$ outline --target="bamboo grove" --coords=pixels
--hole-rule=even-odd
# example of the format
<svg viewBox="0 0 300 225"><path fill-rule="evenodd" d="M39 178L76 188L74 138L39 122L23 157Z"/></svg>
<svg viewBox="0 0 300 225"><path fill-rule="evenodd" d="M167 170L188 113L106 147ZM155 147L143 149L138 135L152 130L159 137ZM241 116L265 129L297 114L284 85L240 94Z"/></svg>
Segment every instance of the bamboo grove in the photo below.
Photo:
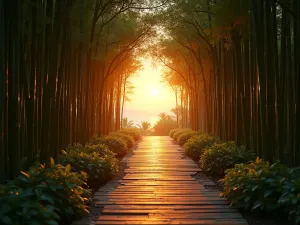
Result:
<svg viewBox="0 0 300 225"><path fill-rule="evenodd" d="M186 99L177 107L188 108L189 126L196 130L202 130L214 133L225 140L233 140L256 151L257 155L267 160L278 160L290 166L300 165L300 109L300 95L299 91L300 83L300 0L188 0L186 1L175 1L168 15L164 15L164 26L168 36L162 39L159 46L154 49L157 60L167 67L171 72L165 74L166 81L172 86L175 94Z"/></svg>
<svg viewBox="0 0 300 225"><path fill-rule="evenodd" d="M93 135L100 135L119 129L121 114L129 83L129 77L140 67L136 57L142 49L141 45L152 33L152 24L147 13L141 14L139 10L159 7L162 3L137 0L125 0L121 1L109 0L104 1L100 0L0 0L0 7L0 100L0 133L0 182L13 178L22 168L30 166L37 160L44 162L48 161L50 157L56 158L60 149L73 142L85 142Z"/></svg>

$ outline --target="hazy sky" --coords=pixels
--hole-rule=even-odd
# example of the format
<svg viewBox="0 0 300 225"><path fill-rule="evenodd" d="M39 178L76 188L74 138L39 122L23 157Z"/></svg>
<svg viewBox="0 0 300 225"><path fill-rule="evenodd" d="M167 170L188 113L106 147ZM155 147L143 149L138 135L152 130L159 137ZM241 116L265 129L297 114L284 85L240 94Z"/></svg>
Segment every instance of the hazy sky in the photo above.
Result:
<svg viewBox="0 0 300 225"><path fill-rule="evenodd" d="M171 88L162 82L162 70L161 66L153 66L150 58L146 58L148 59L143 60L143 66L141 70L131 79L131 81L135 87L134 94L130 96L131 100L130 102L126 102L124 106L124 117L128 117L128 119L140 124L141 121L149 121L153 125L158 119L158 114L162 112L166 113L171 114L170 110L175 107L175 96Z"/></svg>

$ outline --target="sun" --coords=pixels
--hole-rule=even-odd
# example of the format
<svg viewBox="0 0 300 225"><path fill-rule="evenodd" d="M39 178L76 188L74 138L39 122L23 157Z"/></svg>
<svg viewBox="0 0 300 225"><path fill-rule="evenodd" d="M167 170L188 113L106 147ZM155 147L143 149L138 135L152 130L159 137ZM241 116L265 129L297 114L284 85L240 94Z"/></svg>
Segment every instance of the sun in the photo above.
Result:
<svg viewBox="0 0 300 225"><path fill-rule="evenodd" d="M150 96L155 97L158 95L158 90L155 88L151 88L150 91Z"/></svg>

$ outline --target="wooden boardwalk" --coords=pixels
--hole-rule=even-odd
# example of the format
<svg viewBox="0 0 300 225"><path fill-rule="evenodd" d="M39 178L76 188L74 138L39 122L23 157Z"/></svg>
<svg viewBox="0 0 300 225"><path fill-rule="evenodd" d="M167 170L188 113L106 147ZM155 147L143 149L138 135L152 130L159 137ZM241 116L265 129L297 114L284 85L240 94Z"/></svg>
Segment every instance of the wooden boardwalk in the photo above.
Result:
<svg viewBox="0 0 300 225"><path fill-rule="evenodd" d="M227 200L219 197L219 192L215 189L206 188L206 185L213 185L210 181L198 179L194 176L199 170L198 166L190 159L185 157L180 146L173 143L172 139L168 137L144 137L142 141L134 152L134 155L128 159L128 167L125 171L125 176L118 183L117 187L106 186L100 189L94 197L99 200L95 204L103 206L101 214L93 224L132 224L203 224L236 225L246 225L246 222L238 211L229 207Z"/></svg>

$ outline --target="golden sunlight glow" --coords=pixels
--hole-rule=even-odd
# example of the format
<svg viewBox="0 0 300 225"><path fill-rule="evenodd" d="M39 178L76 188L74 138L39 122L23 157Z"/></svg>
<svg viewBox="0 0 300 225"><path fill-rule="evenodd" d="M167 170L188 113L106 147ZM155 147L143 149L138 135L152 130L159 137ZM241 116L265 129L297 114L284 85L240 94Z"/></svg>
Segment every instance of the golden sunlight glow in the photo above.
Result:
<svg viewBox="0 0 300 225"><path fill-rule="evenodd" d="M154 97L156 97L158 94L158 90L155 88L151 88L150 91L150 95Z"/></svg>
<svg viewBox="0 0 300 225"><path fill-rule="evenodd" d="M159 64L154 63L152 59L150 57L141 59L142 67L130 80L135 87L134 92L131 96L128 97L132 100L129 102L125 102L124 109L124 117L128 117L128 119L133 120L135 124L139 124L143 121L147 121L151 123L152 127L159 119L158 114L164 112L168 114L172 114L171 109L175 107L175 96L171 88L166 84L162 82L163 66Z"/></svg>

